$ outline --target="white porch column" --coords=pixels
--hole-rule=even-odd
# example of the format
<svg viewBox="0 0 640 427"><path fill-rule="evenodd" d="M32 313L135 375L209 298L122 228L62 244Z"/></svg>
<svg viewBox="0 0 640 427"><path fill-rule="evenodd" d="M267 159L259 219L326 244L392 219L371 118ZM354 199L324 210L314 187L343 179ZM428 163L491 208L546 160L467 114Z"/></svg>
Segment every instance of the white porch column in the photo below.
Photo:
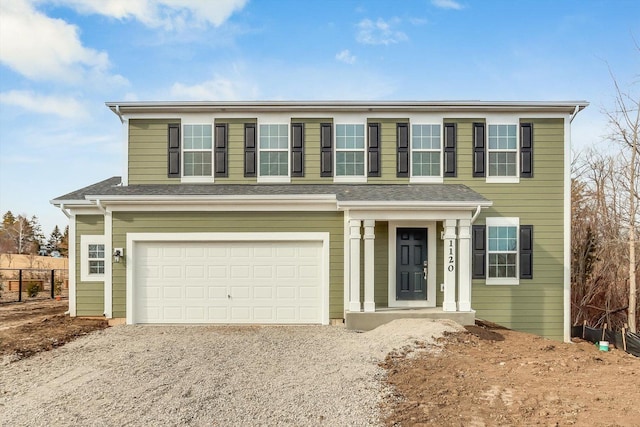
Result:
<svg viewBox="0 0 640 427"><path fill-rule="evenodd" d="M471 262L470 255L470 242L471 236L470 232L471 224L469 219L463 219L459 221L458 235L459 243L458 281L458 311L471 311L471 273L470 266Z"/></svg>
<svg viewBox="0 0 640 427"><path fill-rule="evenodd" d="M374 232L375 222L374 220L364 220L364 264L364 312L375 312L374 289L374 271L375 267L374 258L374 242L375 236Z"/></svg>
<svg viewBox="0 0 640 427"><path fill-rule="evenodd" d="M349 284L350 294L349 311L356 312L361 311L360 294L360 244L361 236L360 232L361 222L360 220L349 220L350 236L349 258L350 262L350 277Z"/></svg>
<svg viewBox="0 0 640 427"><path fill-rule="evenodd" d="M444 249L444 292L443 311L457 311L456 296L456 225L457 221L455 219L451 220L445 220Z"/></svg>

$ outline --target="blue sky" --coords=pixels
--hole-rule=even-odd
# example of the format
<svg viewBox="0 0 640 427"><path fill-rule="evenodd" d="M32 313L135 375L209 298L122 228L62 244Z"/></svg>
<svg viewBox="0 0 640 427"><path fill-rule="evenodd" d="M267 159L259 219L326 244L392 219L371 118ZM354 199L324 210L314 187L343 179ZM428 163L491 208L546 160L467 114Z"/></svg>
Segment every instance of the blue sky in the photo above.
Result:
<svg viewBox="0 0 640 427"><path fill-rule="evenodd" d="M38 215L47 236L55 224L66 226L66 217L48 200L122 172L123 151L120 122L104 105L104 101L225 100L545 100L586 100L592 103L573 123L574 147L606 147L607 126L601 110L612 105L613 89L608 66L624 88L639 80L640 54L634 47L633 37L640 42L640 1L546 0L401 0L385 1L363 0L0 0L0 213L10 210L15 214Z"/></svg>

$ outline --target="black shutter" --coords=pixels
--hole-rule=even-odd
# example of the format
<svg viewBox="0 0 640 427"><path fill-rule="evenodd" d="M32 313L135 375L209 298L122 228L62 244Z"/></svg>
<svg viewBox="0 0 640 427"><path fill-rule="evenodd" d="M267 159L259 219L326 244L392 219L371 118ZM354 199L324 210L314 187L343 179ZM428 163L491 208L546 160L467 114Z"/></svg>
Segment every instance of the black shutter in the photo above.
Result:
<svg viewBox="0 0 640 427"><path fill-rule="evenodd" d="M485 271L486 265L486 225L472 225L472 279L483 279L486 275Z"/></svg>
<svg viewBox="0 0 640 427"><path fill-rule="evenodd" d="M485 123L473 123L473 145L474 149L473 156L473 177L485 177Z"/></svg>
<svg viewBox="0 0 640 427"><path fill-rule="evenodd" d="M215 177L228 177L228 162L227 158L228 148L228 124L215 124L215 170Z"/></svg>
<svg viewBox="0 0 640 427"><path fill-rule="evenodd" d="M181 174L180 173L180 124L168 124L168 178L180 178Z"/></svg>
<svg viewBox="0 0 640 427"><path fill-rule="evenodd" d="M253 123L246 123L244 126L244 141L245 146L244 148L245 152L244 161L244 177L256 177L256 125Z"/></svg>
<svg viewBox="0 0 640 427"><path fill-rule="evenodd" d="M380 162L380 123L368 123L368 177L381 177Z"/></svg>
<svg viewBox="0 0 640 427"><path fill-rule="evenodd" d="M397 123L397 177L409 177L409 123Z"/></svg>
<svg viewBox="0 0 640 427"><path fill-rule="evenodd" d="M320 128L321 164L320 177L333 177L333 158L332 135L332 123L321 123Z"/></svg>
<svg viewBox="0 0 640 427"><path fill-rule="evenodd" d="M291 144L291 177L304 177L304 123L292 123L291 128L292 135Z"/></svg>
<svg viewBox="0 0 640 427"><path fill-rule="evenodd" d="M520 225L520 279L533 279L533 225Z"/></svg>
<svg viewBox="0 0 640 427"><path fill-rule="evenodd" d="M444 177L456 177L456 147L457 129L455 123L444 123L444 150L443 154L444 159L443 174Z"/></svg>
<svg viewBox="0 0 640 427"><path fill-rule="evenodd" d="M521 167L520 176L523 178L533 178L533 124L529 123L520 123L520 147Z"/></svg>

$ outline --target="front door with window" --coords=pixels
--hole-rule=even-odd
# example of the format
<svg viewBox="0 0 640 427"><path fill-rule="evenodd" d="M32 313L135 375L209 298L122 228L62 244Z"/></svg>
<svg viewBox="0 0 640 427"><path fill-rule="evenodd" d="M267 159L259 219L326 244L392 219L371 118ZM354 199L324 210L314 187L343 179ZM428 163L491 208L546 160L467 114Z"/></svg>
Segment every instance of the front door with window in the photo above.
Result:
<svg viewBox="0 0 640 427"><path fill-rule="evenodd" d="M414 301L417 300L427 300L427 294L427 232L427 228L398 228L396 236L396 300Z"/></svg>

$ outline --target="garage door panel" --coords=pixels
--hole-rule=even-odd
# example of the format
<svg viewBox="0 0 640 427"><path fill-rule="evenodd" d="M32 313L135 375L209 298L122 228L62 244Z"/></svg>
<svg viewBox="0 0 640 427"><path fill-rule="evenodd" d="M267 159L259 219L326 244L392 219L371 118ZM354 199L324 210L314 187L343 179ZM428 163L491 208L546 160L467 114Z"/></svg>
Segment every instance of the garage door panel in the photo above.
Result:
<svg viewBox="0 0 640 427"><path fill-rule="evenodd" d="M218 299L226 300L228 295L226 287L221 287L217 286L213 287L211 285L208 289L208 298L213 300Z"/></svg>
<svg viewBox="0 0 640 427"><path fill-rule="evenodd" d="M162 278L167 279L177 278L181 278L183 273L183 269L179 266L175 265L166 265L162 266Z"/></svg>
<svg viewBox="0 0 640 427"><path fill-rule="evenodd" d="M322 256L322 243L318 241L312 242L264 241L258 242L238 241L234 242L141 242L136 244L135 251L136 267L134 271L134 321L144 323L322 323L322 284L320 263Z"/></svg>
<svg viewBox="0 0 640 427"><path fill-rule="evenodd" d="M250 272L250 268L246 265L232 265L230 269L231 274L229 275L233 279L241 279L248 278L251 276Z"/></svg>

